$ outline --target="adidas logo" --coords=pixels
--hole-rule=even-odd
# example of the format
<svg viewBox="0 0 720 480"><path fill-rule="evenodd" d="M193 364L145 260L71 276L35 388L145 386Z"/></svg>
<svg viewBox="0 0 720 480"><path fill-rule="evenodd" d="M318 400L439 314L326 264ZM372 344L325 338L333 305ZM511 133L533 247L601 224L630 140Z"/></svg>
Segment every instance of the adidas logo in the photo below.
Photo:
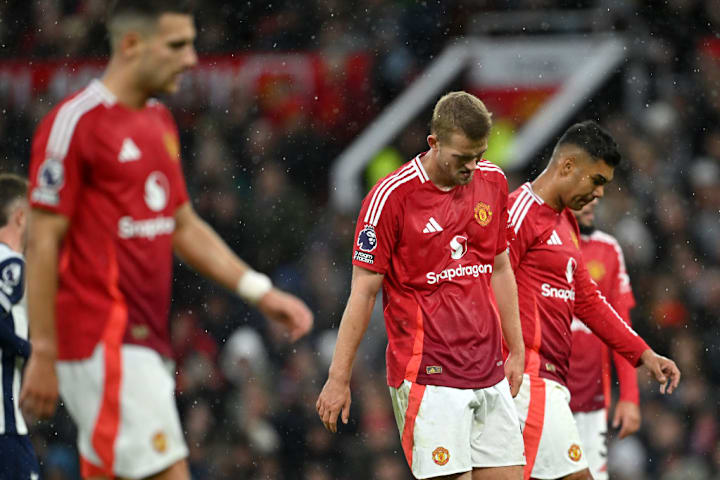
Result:
<svg viewBox="0 0 720 480"><path fill-rule="evenodd" d="M547 243L549 245L561 245L563 244L559 236L555 230L554 229Z"/></svg>
<svg viewBox="0 0 720 480"><path fill-rule="evenodd" d="M428 222L423 230L423 233L433 233L443 231L443 229L433 217L430 217L429 221Z"/></svg>
<svg viewBox="0 0 720 480"><path fill-rule="evenodd" d="M141 158L141 153L139 149L132 140L131 138L125 138L122 144L118 157L118 161L122 163L133 161L135 161Z"/></svg>

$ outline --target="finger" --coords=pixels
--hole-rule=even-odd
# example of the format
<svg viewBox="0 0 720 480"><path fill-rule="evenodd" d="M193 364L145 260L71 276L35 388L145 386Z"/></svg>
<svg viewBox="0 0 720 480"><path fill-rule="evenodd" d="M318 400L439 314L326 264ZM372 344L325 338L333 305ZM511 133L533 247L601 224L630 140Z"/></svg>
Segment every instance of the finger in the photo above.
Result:
<svg viewBox="0 0 720 480"><path fill-rule="evenodd" d="M337 431L337 421L338 417L340 414L340 410L341 409L335 410L334 409L330 411L330 424L332 428L331 432L336 433Z"/></svg>
<svg viewBox="0 0 720 480"><path fill-rule="evenodd" d="M669 389L668 393L672 393L678 385L680 380L681 374L681 373L675 364L673 364L672 367L670 375L671 376L671 380Z"/></svg>
<svg viewBox="0 0 720 480"><path fill-rule="evenodd" d="M628 426L629 421L628 423L625 418L620 418L619 421L620 426L621 424L621 428L619 433L619 437L620 439L624 438L630 434Z"/></svg>
<svg viewBox="0 0 720 480"><path fill-rule="evenodd" d="M613 428L617 428L619 427L621 423L620 418L620 413L617 407L614 415L613 422L612 424Z"/></svg>
<svg viewBox="0 0 720 480"><path fill-rule="evenodd" d="M664 382L662 383L661 383L659 391L660 391L660 393L664 395L666 393L667 383L668 382Z"/></svg>
<svg viewBox="0 0 720 480"><path fill-rule="evenodd" d="M347 425L349 420L350 404L350 400L348 400L345 404L342 409L342 414L341 416L343 424Z"/></svg>

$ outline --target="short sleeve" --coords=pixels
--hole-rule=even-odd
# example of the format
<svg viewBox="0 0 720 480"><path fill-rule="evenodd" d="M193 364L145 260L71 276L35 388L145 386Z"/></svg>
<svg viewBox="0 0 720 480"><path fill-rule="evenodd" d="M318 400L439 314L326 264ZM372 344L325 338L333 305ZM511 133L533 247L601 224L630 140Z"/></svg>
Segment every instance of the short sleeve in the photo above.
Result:
<svg viewBox="0 0 720 480"><path fill-rule="evenodd" d="M24 262L21 258L13 257L0 262L0 311L10 312L12 306L20 302L24 293Z"/></svg>
<svg viewBox="0 0 720 480"><path fill-rule="evenodd" d="M511 263L513 270L517 270L525 255L535 241L535 233L531 222L524 219L517 219L514 223L512 217L506 224L507 228L506 233L506 237L508 244L508 250Z"/></svg>
<svg viewBox="0 0 720 480"><path fill-rule="evenodd" d="M399 234L401 206L397 203L399 198L395 195L383 196L378 183L369 193L364 200L357 221L354 239L353 257L352 261L353 265L365 268L383 274L387 273Z"/></svg>
<svg viewBox="0 0 720 480"><path fill-rule="evenodd" d="M626 269L624 256L619 244L615 243L614 245L617 258L617 273L616 280L613 284L614 291L612 295L612 299L611 303L619 310L624 309L631 310L635 305L635 299L632 290L629 276Z"/></svg>
<svg viewBox="0 0 720 480"><path fill-rule="evenodd" d="M500 254L508 249L508 233L509 231L507 227L508 219L508 213L507 209L508 199L508 192L507 181L502 181L501 186L498 204L498 209L500 213L500 218L498 224L498 238L495 255Z"/></svg>
<svg viewBox="0 0 720 480"><path fill-rule="evenodd" d="M70 217L74 212L76 205L82 177L82 156L80 152L80 130L83 123L71 118L61 108L56 115L51 115L45 118L38 127L33 138L30 163L30 187L29 191L31 205Z"/></svg>

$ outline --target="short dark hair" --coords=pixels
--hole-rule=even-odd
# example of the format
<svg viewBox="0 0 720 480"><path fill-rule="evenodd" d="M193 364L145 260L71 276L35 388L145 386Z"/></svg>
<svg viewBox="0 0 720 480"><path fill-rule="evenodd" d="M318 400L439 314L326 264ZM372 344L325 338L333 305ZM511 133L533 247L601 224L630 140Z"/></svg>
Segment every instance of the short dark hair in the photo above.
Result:
<svg viewBox="0 0 720 480"><path fill-rule="evenodd" d="M16 174L0 174L0 228L6 225L12 212L11 209L13 205L17 200L27 197L28 185L28 181Z"/></svg>
<svg viewBox="0 0 720 480"><path fill-rule="evenodd" d="M568 144L575 145L583 149L594 159L601 159L611 167L617 167L620 163L622 158L617 144L609 132L592 120L588 120L575 124L568 128L557 142L557 146Z"/></svg>
<svg viewBox="0 0 720 480"><path fill-rule="evenodd" d="M110 41L111 46L113 46L121 33L129 25L137 26L143 25L147 28L154 25L160 16L167 13L185 14L190 15L194 12L188 0L115 0L112 4L108 11L106 19L106 27Z"/></svg>
<svg viewBox="0 0 720 480"><path fill-rule="evenodd" d="M463 91L454 91L443 96L434 107L431 123L431 133L441 141L447 141L453 133L462 133L474 142L488 138L492 124L491 114L482 101L473 95Z"/></svg>
<svg viewBox="0 0 720 480"><path fill-rule="evenodd" d="M142 16L155 19L165 13L193 14L189 0L115 0L108 11L107 19L109 21L121 15L133 15Z"/></svg>

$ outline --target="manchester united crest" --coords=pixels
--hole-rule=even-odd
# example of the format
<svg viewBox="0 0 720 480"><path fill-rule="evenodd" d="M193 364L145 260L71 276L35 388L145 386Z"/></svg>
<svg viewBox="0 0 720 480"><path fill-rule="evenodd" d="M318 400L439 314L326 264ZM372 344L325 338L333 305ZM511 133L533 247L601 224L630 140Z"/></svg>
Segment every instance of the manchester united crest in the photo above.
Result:
<svg viewBox="0 0 720 480"><path fill-rule="evenodd" d="M160 431L154 434L151 440L154 450L160 453L164 453L167 449L167 438L164 432Z"/></svg>
<svg viewBox="0 0 720 480"><path fill-rule="evenodd" d="M568 450L568 455L569 457L572 461L577 462L582 458L582 451L579 445L575 444L572 444Z"/></svg>
<svg viewBox="0 0 720 480"><path fill-rule="evenodd" d="M450 456L449 452L446 448L442 447L437 447L432 453L432 457L434 462L442 467L448 463Z"/></svg>
<svg viewBox="0 0 720 480"><path fill-rule="evenodd" d="M478 224L484 227L488 225L491 221L492 217L492 211L489 205L483 202L479 202L474 209L474 217Z"/></svg>
<svg viewBox="0 0 720 480"><path fill-rule="evenodd" d="M175 160L179 159L180 148L179 143L177 136L169 132L167 132L163 135L163 139L167 152L171 159Z"/></svg>

